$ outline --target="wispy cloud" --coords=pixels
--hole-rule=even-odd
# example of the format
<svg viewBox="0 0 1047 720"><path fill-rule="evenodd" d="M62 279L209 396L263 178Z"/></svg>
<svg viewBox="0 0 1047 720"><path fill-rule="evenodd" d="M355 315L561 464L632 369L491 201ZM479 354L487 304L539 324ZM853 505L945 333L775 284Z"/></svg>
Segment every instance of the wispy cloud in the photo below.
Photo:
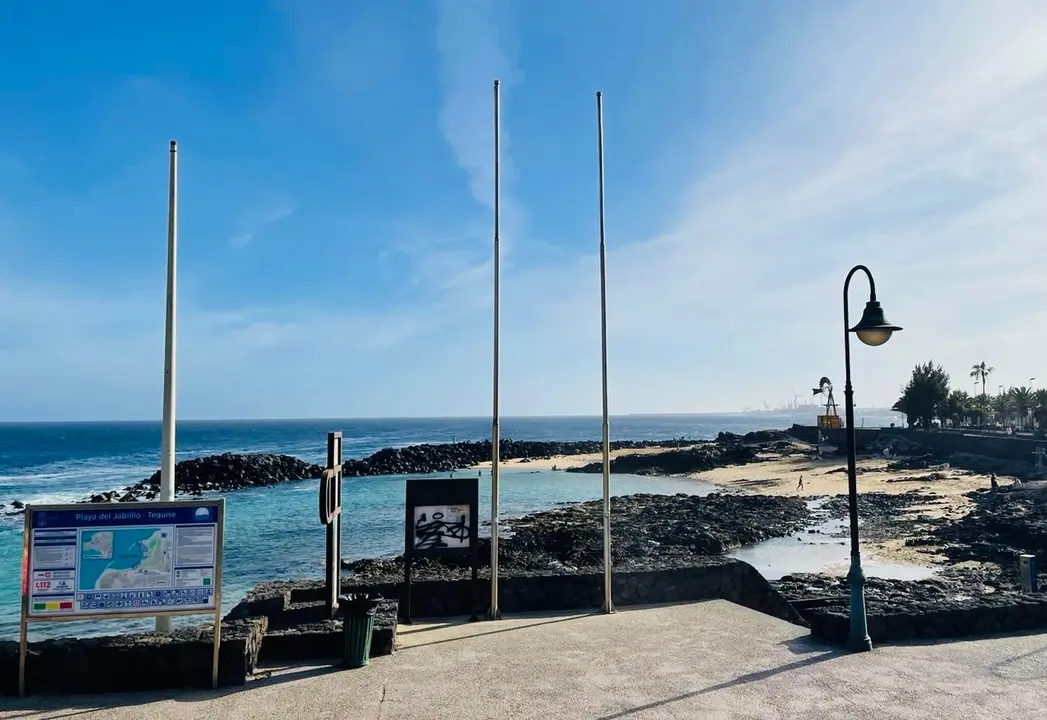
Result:
<svg viewBox="0 0 1047 720"><path fill-rule="evenodd" d="M293 215L298 209L297 205L289 202L278 202L267 206L244 213L236 224L240 229L237 233L230 237L228 241L231 247L235 249L243 249L261 233L270 226Z"/></svg>
<svg viewBox="0 0 1047 720"><path fill-rule="evenodd" d="M522 75L505 49L510 45L511 36L506 27L506 4L495 0L438 0L437 44L440 61L439 75L443 91L443 102L439 117L440 128L446 141L454 153L458 165L466 175L472 196L488 213L494 210L494 105L493 80L500 79L503 99L509 87L520 80ZM524 231L525 212L512 193L513 170L511 138L503 118L500 129L500 209L502 256L507 260L513 243ZM477 259L461 270L459 276L451 281L451 285L462 286L471 279L478 278L489 268L493 218L488 215L487 233L472 251ZM429 246L426 254L438 263L444 262L440 246Z"/></svg>
<svg viewBox="0 0 1047 720"><path fill-rule="evenodd" d="M404 344L435 330L429 313L411 307L353 313L303 303L299 306L210 309L200 306L191 294L180 296L178 361L179 393L190 416L224 417L230 413L269 416L284 406L292 414L330 416L348 413L353 405L377 407L370 390L347 399L346 385L357 387L352 378L377 374L384 365L394 372L402 363L421 364L423 360L403 351ZM164 306L163 293L113 292L101 295L80 287L31 283L0 275L0 377L19 378L18 384L0 382L0 403L5 419L44 419L150 418L158 415L162 375ZM415 380L404 378L403 387L412 387Z"/></svg>
<svg viewBox="0 0 1047 720"><path fill-rule="evenodd" d="M440 75L444 93L444 101L440 116L440 127L460 166L468 174L470 190L477 201L489 208L493 208L493 181L494 132L493 115L493 80L500 79L504 83L515 79L514 66L502 50L504 33L495 22L494 11L498 4L493 0L440 0L437 33L437 43L440 56ZM503 172L512 173L507 135L503 132L501 138L503 149Z"/></svg>
<svg viewBox="0 0 1047 720"><path fill-rule="evenodd" d="M781 396L781 378L841 374L841 285L848 266L861 261L872 266L888 315L908 329L891 345L855 356L867 402L889 403L909 366L928 357L961 369L983 355L1025 377L1047 349L1047 339L1037 330L1038 310L1047 300L1047 247L1040 241L1047 218L1047 169L1044 162L1047 140L1047 45L1042 45L1047 9L1033 2L1000 14L987 6L969 5L958 15L951 4L895 6L914 11L905 30L898 27L897 17L844 13L812 28L799 62L781 79L797 89L797 107L776 117L764 134L737 148L729 163L694 181L681 199L681 215L649 240L613 249L609 258L611 367L617 382L612 402L618 411L653 405L665 410L735 407ZM583 352L588 368L598 368L597 260L591 255L574 264L531 271L506 286L516 313L505 318L510 353L528 358L511 366L522 389L541 383L545 394L572 408L598 397L598 373L555 372L565 355ZM735 382L720 388L697 368L721 367ZM852 308L859 312L867 290L859 279L852 289ZM529 402L523 390L506 401L509 407Z"/></svg>

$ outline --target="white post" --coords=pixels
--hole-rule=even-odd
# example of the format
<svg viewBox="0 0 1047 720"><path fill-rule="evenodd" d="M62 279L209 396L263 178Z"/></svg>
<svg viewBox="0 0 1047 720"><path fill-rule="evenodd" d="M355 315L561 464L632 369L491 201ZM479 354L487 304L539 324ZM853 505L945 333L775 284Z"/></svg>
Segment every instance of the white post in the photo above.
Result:
<svg viewBox="0 0 1047 720"><path fill-rule="evenodd" d="M605 228L603 126L602 92L597 92L598 136L600 263L601 317L602 385L603 518L604 601L601 610L606 613L614 612L612 588L610 487L610 443L608 387L607 349L606 257Z"/></svg>
<svg viewBox="0 0 1047 720"><path fill-rule="evenodd" d="M163 386L162 439L159 500L170 501L175 499L175 404L176 351L177 243L177 142L172 140L170 146L168 244L164 379ZM171 617L156 617L156 632L170 632L173 626Z"/></svg>
<svg viewBox="0 0 1047 720"><path fill-rule="evenodd" d="M487 617L492 620L500 619L498 582L499 578L498 557L498 533L500 461L499 363L500 347L500 95L499 80L494 80L494 259L493 263L494 279L493 379L492 448L491 490L491 521L490 604Z"/></svg>

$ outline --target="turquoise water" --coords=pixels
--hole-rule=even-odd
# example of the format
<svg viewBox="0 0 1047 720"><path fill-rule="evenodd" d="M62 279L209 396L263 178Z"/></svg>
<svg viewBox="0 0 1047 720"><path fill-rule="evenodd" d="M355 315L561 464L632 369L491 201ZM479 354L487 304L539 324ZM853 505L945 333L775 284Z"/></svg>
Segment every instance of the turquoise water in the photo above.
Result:
<svg viewBox="0 0 1047 720"><path fill-rule="evenodd" d="M150 476L159 465L160 425L151 423L86 423L82 424L0 424L0 504L16 499L28 502L71 502L91 493L123 486ZM305 481L228 493L224 552L223 607L230 608L256 583L272 579L321 577L324 563L324 533L317 516L317 481ZM324 459L327 431L343 431L345 458L368 455L381 447L490 438L490 419L291 421L179 423L178 459L223 452L283 452L317 463ZM396 554L402 551L404 476L346 478L343 485L343 555L348 559ZM600 498L601 476L505 467L502 474L499 509L504 518L565 503ZM614 439L712 438L721 430L743 432L810 421L805 412L794 416L749 415L637 416L611 419ZM0 638L17 638L23 518L0 515ZM600 438L599 417L502 419L502 436L520 440L575 440ZM614 475L613 493L707 493L713 489L694 480ZM152 627L149 620L32 625L33 636L87 634ZM490 516L490 482L481 481L481 519ZM896 417L867 417L865 425L886 424Z"/></svg>

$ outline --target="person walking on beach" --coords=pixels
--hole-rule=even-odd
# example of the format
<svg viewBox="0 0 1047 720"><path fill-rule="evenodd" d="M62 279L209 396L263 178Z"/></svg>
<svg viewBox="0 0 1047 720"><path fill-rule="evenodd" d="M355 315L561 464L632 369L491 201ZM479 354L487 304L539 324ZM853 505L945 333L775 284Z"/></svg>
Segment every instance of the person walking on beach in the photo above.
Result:
<svg viewBox="0 0 1047 720"><path fill-rule="evenodd" d="M796 487L797 492L801 492L804 490L803 479L803 475L800 475L798 483L797 488Z"/></svg>
<svg viewBox="0 0 1047 720"><path fill-rule="evenodd" d="M992 473L990 478L991 488L992 490L996 490L999 486L995 473Z"/></svg>

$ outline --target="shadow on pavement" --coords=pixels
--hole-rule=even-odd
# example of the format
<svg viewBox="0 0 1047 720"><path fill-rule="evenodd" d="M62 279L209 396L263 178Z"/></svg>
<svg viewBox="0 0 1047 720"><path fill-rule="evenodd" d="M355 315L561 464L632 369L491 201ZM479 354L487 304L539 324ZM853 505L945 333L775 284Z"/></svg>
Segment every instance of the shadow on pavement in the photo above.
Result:
<svg viewBox="0 0 1047 720"><path fill-rule="evenodd" d="M703 695L750 683L759 682L779 674L818 664L848 654L845 650L833 649L825 650L821 648L809 647L807 653L822 651L819 654L781 666L747 674L731 680L697 690L614 713L601 716L595 720L615 720ZM800 644L792 645L797 641L787 641L781 644L789 646L794 652L802 652Z"/></svg>
<svg viewBox="0 0 1047 720"><path fill-rule="evenodd" d="M316 666L311 665L294 668L262 668L242 686L220 687L218 691L207 689L177 689L92 696L88 695L31 695L27 698L14 700L4 714L5 718L28 719L45 715L56 720L67 718L105 717L108 711L123 707L143 705L166 701L186 703L207 702L259 687L276 685L347 670L335 665Z"/></svg>
<svg viewBox="0 0 1047 720"><path fill-rule="evenodd" d="M549 619L542 619L522 625L515 625L482 632L469 633L453 637L417 643L406 644L397 648L397 652L404 652L419 648L466 640L473 638L493 635L577 620L591 616L594 613L589 613ZM470 623L462 622L461 626L482 627L483 623ZM440 628L454 627L458 624L447 624ZM518 620L522 617L514 615L511 619Z"/></svg>

